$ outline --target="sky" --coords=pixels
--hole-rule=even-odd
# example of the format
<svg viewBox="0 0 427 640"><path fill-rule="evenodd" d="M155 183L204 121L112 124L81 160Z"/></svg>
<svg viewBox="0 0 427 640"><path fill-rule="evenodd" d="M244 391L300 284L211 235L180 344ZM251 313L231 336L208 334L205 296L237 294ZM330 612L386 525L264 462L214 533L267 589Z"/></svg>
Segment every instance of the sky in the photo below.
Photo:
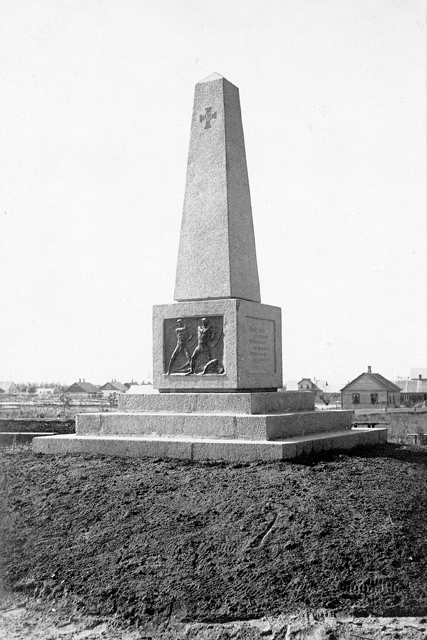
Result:
<svg viewBox="0 0 427 640"><path fill-rule="evenodd" d="M0 6L0 256L0 380L73 382L81 378L98 385L114 378L123 382L146 379L152 369L152 306L172 302L183 203L194 85L216 71L239 87L250 184L262 302L282 307L283 373L285 381L309 377L344 384L370 367L390 379L408 376L411 367L427 366L426 235L426 117L425 2L420 0L36 0L3 0Z"/></svg>

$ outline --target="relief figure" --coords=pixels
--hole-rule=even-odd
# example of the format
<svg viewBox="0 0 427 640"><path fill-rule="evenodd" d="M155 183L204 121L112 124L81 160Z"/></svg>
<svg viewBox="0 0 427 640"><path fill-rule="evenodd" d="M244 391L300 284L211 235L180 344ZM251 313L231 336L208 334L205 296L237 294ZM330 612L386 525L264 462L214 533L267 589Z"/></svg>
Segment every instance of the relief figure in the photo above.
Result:
<svg viewBox="0 0 427 640"><path fill-rule="evenodd" d="M220 374L224 373L224 368L219 359L222 359L223 350L222 335L223 337L222 317L215 316L211 318L203 317L201 320L193 317L166 320L165 329L165 375L189 375Z"/></svg>
<svg viewBox="0 0 427 640"><path fill-rule="evenodd" d="M221 336L221 331L220 333L215 342L214 342L216 334L207 318L202 318L201 323L198 327L197 332L197 346L191 356L190 363L190 373L195 374L195 367L199 356L203 355L207 362L203 369L202 373L222 373L224 368L219 365L218 360L212 360L211 349L215 347Z"/></svg>
<svg viewBox="0 0 427 640"><path fill-rule="evenodd" d="M177 357L181 353L183 353L186 359L186 362L182 368L189 367L191 358L189 349L188 344L191 340L193 336L189 335L187 327L182 319L177 319L177 326L175 330L176 338L176 346L171 356L169 363L167 374L171 373L172 366Z"/></svg>

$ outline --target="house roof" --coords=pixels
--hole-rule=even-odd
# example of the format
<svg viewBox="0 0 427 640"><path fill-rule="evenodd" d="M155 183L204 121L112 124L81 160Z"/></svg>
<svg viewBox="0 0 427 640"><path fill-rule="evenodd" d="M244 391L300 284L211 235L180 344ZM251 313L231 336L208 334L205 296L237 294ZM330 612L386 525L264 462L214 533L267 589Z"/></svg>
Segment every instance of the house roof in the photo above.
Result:
<svg viewBox="0 0 427 640"><path fill-rule="evenodd" d="M144 384L140 385L134 384L129 389L127 393L130 394L158 394L157 390L153 388L152 384Z"/></svg>
<svg viewBox="0 0 427 640"><path fill-rule="evenodd" d="M94 393L98 392L98 387L91 383L85 382L75 382L63 392L65 393Z"/></svg>
<svg viewBox="0 0 427 640"><path fill-rule="evenodd" d="M14 382L12 381L0 381L0 388L6 393L8 393L11 388L16 388L16 386Z"/></svg>
<svg viewBox="0 0 427 640"><path fill-rule="evenodd" d="M99 389L99 391L107 390L109 388L113 387L116 391L125 392L129 389L125 385L120 382L116 381L110 381L102 385Z"/></svg>
<svg viewBox="0 0 427 640"><path fill-rule="evenodd" d="M422 379L427 379L427 368L414 367L416 368L411 368L410 373L410 378L413 379L419 379L420 374Z"/></svg>
<svg viewBox="0 0 427 640"><path fill-rule="evenodd" d="M417 379L413 380L409 379L400 379L396 381L396 385L400 388L403 393L427 393L427 380L421 380Z"/></svg>
<svg viewBox="0 0 427 640"><path fill-rule="evenodd" d="M349 387L364 377L369 379L373 381L381 388L388 391L396 392L400 392L401 388L392 382L381 375L382 374L364 372L358 376L341 389L341 391L345 391Z"/></svg>
<svg viewBox="0 0 427 640"><path fill-rule="evenodd" d="M314 382L309 378L302 378L298 383L299 386L302 382L306 381L310 382L312 386L312 390L317 391L322 391L322 389L318 387L316 383Z"/></svg>
<svg viewBox="0 0 427 640"><path fill-rule="evenodd" d="M329 386L327 380L323 379L318 379L314 378L314 382L319 389L324 392L326 392L330 391Z"/></svg>

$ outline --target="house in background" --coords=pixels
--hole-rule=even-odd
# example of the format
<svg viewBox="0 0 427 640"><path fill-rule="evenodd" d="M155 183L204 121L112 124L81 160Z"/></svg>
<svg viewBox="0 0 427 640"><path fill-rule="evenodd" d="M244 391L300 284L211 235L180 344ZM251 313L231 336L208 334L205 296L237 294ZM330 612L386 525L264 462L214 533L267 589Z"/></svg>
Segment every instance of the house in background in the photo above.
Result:
<svg viewBox="0 0 427 640"><path fill-rule="evenodd" d="M298 383L296 380L289 380L284 382L284 385L281 391L310 391L315 393L315 401L328 406L331 402L336 404L341 402L340 385L329 385L327 381L319 379L302 378Z"/></svg>
<svg viewBox="0 0 427 640"><path fill-rule="evenodd" d="M152 394L152 393L156 394L158 390L154 389L153 388L153 384L144 382L139 385L136 383L132 385L129 389L127 393L131 395L132 394Z"/></svg>
<svg viewBox="0 0 427 640"><path fill-rule="evenodd" d="M309 378L302 378L298 383L298 390L303 391L311 391L316 393L321 391L321 389Z"/></svg>
<svg viewBox="0 0 427 640"><path fill-rule="evenodd" d="M325 389L328 387L326 380L316 380L314 377L314 381L309 378L302 378L298 383L298 391L312 391L315 395L315 402L318 403L323 402L324 394L326 393Z"/></svg>
<svg viewBox="0 0 427 640"><path fill-rule="evenodd" d="M12 395L13 394L18 394L18 389L13 381L0 381L0 394Z"/></svg>
<svg viewBox="0 0 427 640"><path fill-rule="evenodd" d="M383 407L396 407L400 406L401 398L400 399L401 390L399 386L377 373L372 373L370 365L368 371L360 375L341 389L341 400L343 409L351 409Z"/></svg>
<svg viewBox="0 0 427 640"><path fill-rule="evenodd" d="M111 382L108 382L100 387L98 391L103 397L108 398L111 394L118 393L124 393L128 391L128 387L120 382L116 380L112 380Z"/></svg>
<svg viewBox="0 0 427 640"><path fill-rule="evenodd" d="M130 382L125 382L124 385L128 390L133 386L138 386L138 383L132 379L132 381Z"/></svg>
<svg viewBox="0 0 427 640"><path fill-rule="evenodd" d="M37 388L35 393L37 396L54 395L56 391L54 387L44 388L45 387L40 387L38 388Z"/></svg>
<svg viewBox="0 0 427 640"><path fill-rule="evenodd" d="M79 379L79 382L74 382L71 386L64 390L64 394L68 394L73 397L81 399L88 398L94 398L98 396L98 387L90 383L86 383L84 378L83 380Z"/></svg>
<svg viewBox="0 0 427 640"><path fill-rule="evenodd" d="M399 378L396 382L395 380L396 385L400 387L402 395L401 398L403 406L410 407L417 405L427 404L427 368L411 368L410 378Z"/></svg>

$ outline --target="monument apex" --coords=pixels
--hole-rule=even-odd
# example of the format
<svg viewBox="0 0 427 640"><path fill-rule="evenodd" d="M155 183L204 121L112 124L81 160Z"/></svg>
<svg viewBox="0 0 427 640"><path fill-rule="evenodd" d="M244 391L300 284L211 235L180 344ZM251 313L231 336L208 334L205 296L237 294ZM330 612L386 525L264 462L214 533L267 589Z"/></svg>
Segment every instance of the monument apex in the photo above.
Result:
<svg viewBox="0 0 427 640"><path fill-rule="evenodd" d="M238 88L218 74L214 74L196 84L193 108L185 193L178 257L174 299L180 301L238 298L256 302L261 301L244 138Z"/></svg>

